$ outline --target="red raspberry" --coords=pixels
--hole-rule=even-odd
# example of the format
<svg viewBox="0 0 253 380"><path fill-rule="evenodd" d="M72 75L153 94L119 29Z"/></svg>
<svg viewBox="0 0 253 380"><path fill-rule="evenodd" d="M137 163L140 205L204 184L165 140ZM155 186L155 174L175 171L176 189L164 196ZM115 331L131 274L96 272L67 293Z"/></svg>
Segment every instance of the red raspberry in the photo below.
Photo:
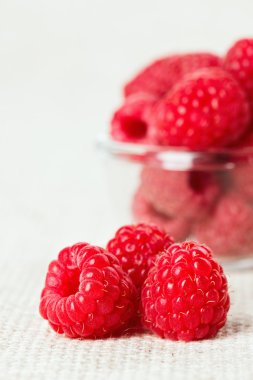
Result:
<svg viewBox="0 0 253 380"><path fill-rule="evenodd" d="M222 147L233 143L246 131L249 125L250 118L249 105L245 95L239 85L229 73L217 68L209 68L196 71L194 74L190 75L173 87L171 91L157 103L153 110L149 128L150 138L155 139L162 145L183 146L193 149L204 149L214 147Z"/></svg>
<svg viewBox="0 0 253 380"><path fill-rule="evenodd" d="M141 190L144 197L157 211L169 217L175 217L180 216L181 218L200 219L207 213L214 203L220 191L218 182L213 175L205 172L193 171L172 171L150 166L146 166L141 173Z"/></svg>
<svg viewBox="0 0 253 380"><path fill-rule="evenodd" d="M250 130L247 134L243 136L240 140L235 143L233 147L240 148L252 148L253 146L253 132Z"/></svg>
<svg viewBox="0 0 253 380"><path fill-rule="evenodd" d="M42 317L48 320L51 327L60 334L65 333L65 335L71 338L101 338L112 334L124 330L135 313L136 291L129 276L122 269L117 258L113 255L101 248L90 245L86 243L80 243L64 249L59 253L57 260L52 261L49 265L44 288L41 295L40 306L40 312Z"/></svg>
<svg viewBox="0 0 253 380"><path fill-rule="evenodd" d="M181 241L185 239L189 235L191 227L191 223L188 219L180 217L169 217L164 214L159 212L155 210L151 203L147 202L142 193L141 189L138 189L134 197L132 207L133 215L136 222L150 223L154 223L159 227L163 229L168 233L175 238L176 241Z"/></svg>
<svg viewBox="0 0 253 380"><path fill-rule="evenodd" d="M144 92L149 93L157 97L160 97L170 90L173 85L183 78L184 75L195 71L200 68L221 66L221 61L219 57L215 55L207 53L192 53L190 54L185 54L169 56L155 61L146 67L129 82L125 85L124 90L125 96L140 92Z"/></svg>
<svg viewBox="0 0 253 380"><path fill-rule="evenodd" d="M140 288L146 278L148 271L152 266L158 254L162 251L170 246L174 242L173 238L160 229L155 225L141 223L141 224L123 226L117 231L113 239L108 242L107 247L108 251L112 252L119 260L123 269L131 278L136 287Z"/></svg>
<svg viewBox="0 0 253 380"><path fill-rule="evenodd" d="M234 44L229 50L225 58L224 63L224 68L232 74L237 80L245 91L249 99L251 105L251 109L253 113L253 50L253 39L241 39Z"/></svg>
<svg viewBox="0 0 253 380"><path fill-rule="evenodd" d="M253 247L252 237L253 227L253 208L237 193L230 193L220 200L215 210L206 221L198 225L196 225L194 233L198 241L205 241L213 250L215 254L223 256L240 255L240 256L248 254L252 251Z"/></svg>
<svg viewBox="0 0 253 380"><path fill-rule="evenodd" d="M116 140L128 142L135 142L148 143L147 136L148 129L148 125L147 121L155 100L155 99L152 95L141 93L135 94L126 99L125 103L114 113L113 118L111 122L111 133L112 137Z"/></svg>
<svg viewBox="0 0 253 380"><path fill-rule="evenodd" d="M214 337L220 329L225 325L230 303L229 298L227 280L220 265L212 258L212 254L210 249L203 245L199 245L194 242L185 242L180 244L174 244L160 256L158 258L155 265L150 271L142 289L142 304L144 325L161 337L176 340L190 341Z"/></svg>
<svg viewBox="0 0 253 380"><path fill-rule="evenodd" d="M238 166L232 171L235 188L236 190L250 202L253 202L253 168L252 164L247 164L239 166Z"/></svg>

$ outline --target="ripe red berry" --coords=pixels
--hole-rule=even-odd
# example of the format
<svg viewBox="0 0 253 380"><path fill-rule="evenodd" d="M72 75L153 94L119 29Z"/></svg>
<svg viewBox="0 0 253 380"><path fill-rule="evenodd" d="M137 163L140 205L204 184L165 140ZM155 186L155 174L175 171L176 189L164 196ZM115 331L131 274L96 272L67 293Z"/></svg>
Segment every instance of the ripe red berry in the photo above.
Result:
<svg viewBox="0 0 253 380"><path fill-rule="evenodd" d="M232 172L232 176L234 183L235 188L238 193L251 203L253 202L253 168L252 164L246 163L248 164L241 165L236 166ZM253 248L253 243L252 246Z"/></svg>
<svg viewBox="0 0 253 380"><path fill-rule="evenodd" d="M157 97L161 97L173 87L177 82L183 78L185 74L191 73L201 68L221 66L221 61L219 57L215 55L207 53L191 53L189 54L185 54L169 56L155 61L146 67L140 72L130 81L125 85L124 90L125 97L135 93L143 92L151 94Z"/></svg>
<svg viewBox="0 0 253 380"><path fill-rule="evenodd" d="M244 148L250 148L250 151L252 151L253 145L253 134L252 130L249 130L249 132L240 139L239 140L238 142L237 140L233 146L233 147L245 149ZM247 149L248 152L249 149ZM252 127L250 128L252 129Z"/></svg>
<svg viewBox="0 0 253 380"><path fill-rule="evenodd" d="M111 123L111 133L112 137L116 140L128 142L135 142L148 143L147 137L148 131L148 122L149 115L153 106L155 99L152 95L142 93L138 93L131 96L126 99L124 103L114 114Z"/></svg>
<svg viewBox="0 0 253 380"><path fill-rule="evenodd" d="M161 337L176 340L190 341L214 337L220 329L225 325L230 303L229 298L227 280L220 265L214 260L210 249L203 245L199 245L194 242L185 242L180 244L174 244L161 255L158 258L155 265L150 271L142 289L142 298L143 320L146 327L154 332Z"/></svg>
<svg viewBox="0 0 253 380"><path fill-rule="evenodd" d="M124 273L116 257L110 253L99 247L92 246L85 243L80 243L64 249L59 253L57 260L52 261L49 265L44 288L41 295L40 306L40 312L42 317L48 320L50 326L59 334L65 333L65 335L71 338L99 338L111 335L117 332L123 331L135 314L136 290L131 280L128 275Z"/></svg>
<svg viewBox="0 0 253 380"><path fill-rule="evenodd" d="M141 189L138 189L133 199L132 208L133 216L135 221L139 223L151 223L155 224L160 228L164 230L169 234L174 237L175 241L181 241L185 239L190 233L191 226L191 222L188 218L181 217L181 215L173 217L165 215L164 213L158 212L152 204L146 200L143 194Z"/></svg>
<svg viewBox="0 0 253 380"><path fill-rule="evenodd" d="M168 217L177 217L195 220L201 219L206 214L207 214L215 202L220 192L220 188L217 180L212 173L208 173L199 171L177 171L167 170L157 167L147 166L142 170L141 177L141 190L144 197L155 209L157 211Z"/></svg>
<svg viewBox="0 0 253 380"><path fill-rule="evenodd" d="M248 128L250 119L249 105L245 94L235 79L229 73L217 68L209 68L196 71L194 74L188 76L176 85L173 88L165 97L160 100L154 108L152 114L149 131L152 139L156 139L161 145L182 146L194 149L203 149L217 147L223 147L231 144L237 140Z"/></svg>
<svg viewBox="0 0 253 380"><path fill-rule="evenodd" d="M240 84L245 91L249 99L251 106L251 110L253 114L253 39L241 39L234 44L228 51L224 60L224 68L232 74Z"/></svg>
<svg viewBox="0 0 253 380"><path fill-rule="evenodd" d="M243 198L239 192L237 193L233 192L228 194L222 198L211 215L206 220L206 221L196 225L194 233L196 237L199 241L203 241L211 247L215 254L222 256L227 256L237 255L242 256L251 253L253 248L252 236L253 226L253 207Z"/></svg>
<svg viewBox="0 0 253 380"><path fill-rule="evenodd" d="M157 256L160 252L167 248L174 242L173 238L155 225L143 224L138 224L136 225L127 225L120 228L116 233L113 239L110 240L107 245L107 250L113 253L117 257L121 264L123 269L131 278L137 288L141 287L147 275L148 270L152 267Z"/></svg>

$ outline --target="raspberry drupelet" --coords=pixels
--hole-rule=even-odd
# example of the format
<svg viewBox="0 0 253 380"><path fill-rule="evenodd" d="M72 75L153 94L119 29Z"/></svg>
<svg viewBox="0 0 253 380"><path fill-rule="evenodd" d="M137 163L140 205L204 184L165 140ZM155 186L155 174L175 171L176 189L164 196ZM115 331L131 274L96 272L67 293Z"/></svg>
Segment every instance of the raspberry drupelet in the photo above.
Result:
<svg viewBox="0 0 253 380"><path fill-rule="evenodd" d="M220 265L213 259L211 250L206 246L189 241L180 244L176 243L172 245L159 256L154 267L150 271L142 289L142 302L143 322L146 327L163 338L187 341L197 340L214 337L221 328L225 325L230 303L227 280Z"/></svg>
<svg viewBox="0 0 253 380"><path fill-rule="evenodd" d="M112 252L118 259L121 264L123 269L131 278L137 289L140 289L146 277L149 270L154 264L157 255L170 246L175 240L163 230L154 225L150 224L141 223L134 225L127 225L120 228L112 239L108 242L107 247L108 251Z"/></svg>
<svg viewBox="0 0 253 380"><path fill-rule="evenodd" d="M230 48L225 57L224 62L224 68L232 74L247 94L251 107L251 117L253 117L253 38L245 38L239 40Z"/></svg>
<svg viewBox="0 0 253 380"><path fill-rule="evenodd" d="M150 124L149 133L151 139L162 145L181 146L196 150L229 146L235 142L246 132L249 127L250 119L250 108L248 100L244 92L237 81L230 74L219 68L208 68L195 71L192 75L185 76L183 80L177 83L157 104L153 109Z"/></svg>
<svg viewBox="0 0 253 380"><path fill-rule="evenodd" d="M59 253L57 260L52 261L49 265L44 288L41 295L40 306L40 313L43 318L48 320L50 326L59 334L63 333L70 338L101 338L122 332L126 329L132 318L135 316L136 290L130 278L122 269L117 258L113 255L100 247L92 246L86 243L79 243L64 249Z"/></svg>
<svg viewBox="0 0 253 380"><path fill-rule="evenodd" d="M194 53L190 54L185 54L169 56L158 60L149 65L124 87L125 98L123 104L114 114L111 123L111 135L115 140L127 142L151 144L154 142L149 132L150 124L150 114L156 101L173 87L173 85L183 78L185 74L191 73L200 68L207 67L214 67L222 65L219 57L208 53Z"/></svg>
<svg viewBox="0 0 253 380"><path fill-rule="evenodd" d="M201 68L212 67L221 67L221 59L216 55L204 52L192 53L172 55L156 60L147 66L125 85L124 90L124 95L127 97L133 94L143 92L154 95L158 98L164 95L179 81L187 74L191 73Z"/></svg>

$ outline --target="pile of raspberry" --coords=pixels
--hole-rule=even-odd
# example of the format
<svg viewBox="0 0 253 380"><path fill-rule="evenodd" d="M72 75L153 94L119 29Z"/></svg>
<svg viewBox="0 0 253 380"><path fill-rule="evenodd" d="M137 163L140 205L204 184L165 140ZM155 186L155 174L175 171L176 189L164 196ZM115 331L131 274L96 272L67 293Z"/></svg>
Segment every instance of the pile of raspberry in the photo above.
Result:
<svg viewBox="0 0 253 380"><path fill-rule="evenodd" d="M174 340L191 341L215 337L219 330L225 325L230 305L227 280L222 268L213 257L212 252L207 246L191 241L175 244L173 238L163 230L153 224L138 224L122 226L107 244L105 249L85 243L79 243L61 250L57 258L49 264L44 286L40 301L40 313L54 331L70 338L89 339L99 339L146 331L150 331L161 337Z"/></svg>
<svg viewBox="0 0 253 380"><path fill-rule="evenodd" d="M253 39L246 38L238 41L222 57L206 52L169 55L153 62L144 68L124 86L124 96L123 105L113 114L110 131L112 138L121 142L157 145L173 149L178 148L183 151L216 152L245 151L245 158L252 151L253 143ZM139 185L133 200L132 210L135 222L153 222L173 234L176 240L182 241L191 235L199 241L205 241L219 256L248 255L253 249L253 167L245 159L245 163L237 164L233 168L221 170L214 168L209 171L195 169L196 163L188 170L170 170L159 167L158 163L149 161L143 168L140 177Z"/></svg>

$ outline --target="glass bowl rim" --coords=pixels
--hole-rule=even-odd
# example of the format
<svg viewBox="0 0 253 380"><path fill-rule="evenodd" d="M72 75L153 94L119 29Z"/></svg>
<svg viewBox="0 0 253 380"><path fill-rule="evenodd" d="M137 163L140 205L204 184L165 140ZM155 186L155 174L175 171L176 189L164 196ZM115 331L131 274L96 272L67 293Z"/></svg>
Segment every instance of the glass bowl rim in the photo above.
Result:
<svg viewBox="0 0 253 380"><path fill-rule="evenodd" d="M180 147L141 144L139 143L123 142L112 139L108 133L101 133L96 140L98 147L103 151L112 156L128 161L151 165L174 170L189 170L193 169L210 170L219 170L232 169L240 165L253 165L253 147L211 149L204 151L195 151Z"/></svg>

